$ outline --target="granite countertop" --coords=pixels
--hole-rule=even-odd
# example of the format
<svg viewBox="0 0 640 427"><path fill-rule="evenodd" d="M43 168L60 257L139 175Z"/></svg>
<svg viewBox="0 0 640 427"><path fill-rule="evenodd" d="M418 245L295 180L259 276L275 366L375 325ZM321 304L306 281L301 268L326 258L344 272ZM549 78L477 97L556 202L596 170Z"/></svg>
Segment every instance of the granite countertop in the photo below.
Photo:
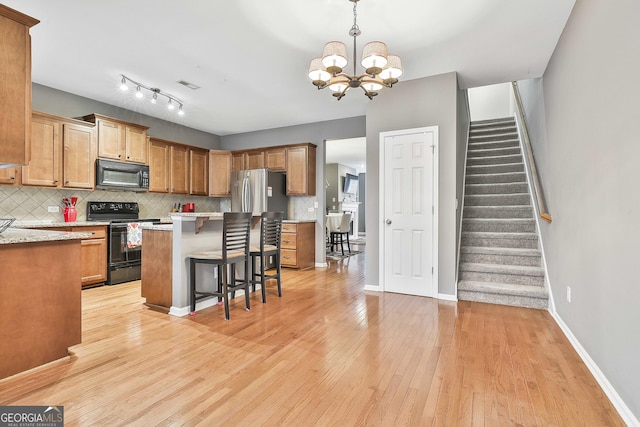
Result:
<svg viewBox="0 0 640 427"><path fill-rule="evenodd" d="M157 224L145 223L141 223L139 227L144 230L165 231L173 231L173 225L170 223Z"/></svg>
<svg viewBox="0 0 640 427"><path fill-rule="evenodd" d="M70 232L58 231L38 230L14 228L9 228L0 234L0 245L22 243L29 243L53 241L70 240L79 240L92 237L90 232Z"/></svg>
<svg viewBox="0 0 640 427"><path fill-rule="evenodd" d="M109 221L87 221L67 222L61 221L43 220L41 221L35 220L33 221L17 221L12 224L12 228L27 229L39 228L60 227L72 227L95 226L102 226L109 225Z"/></svg>

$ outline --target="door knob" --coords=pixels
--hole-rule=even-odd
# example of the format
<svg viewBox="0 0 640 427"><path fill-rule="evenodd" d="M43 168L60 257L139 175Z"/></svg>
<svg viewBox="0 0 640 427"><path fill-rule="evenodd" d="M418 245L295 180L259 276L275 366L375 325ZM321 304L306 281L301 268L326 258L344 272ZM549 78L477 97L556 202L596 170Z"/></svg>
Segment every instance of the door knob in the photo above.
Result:
<svg viewBox="0 0 640 427"><path fill-rule="evenodd" d="M386 221L387 226L388 224L389 226L392 222L392 220L388 219Z"/></svg>

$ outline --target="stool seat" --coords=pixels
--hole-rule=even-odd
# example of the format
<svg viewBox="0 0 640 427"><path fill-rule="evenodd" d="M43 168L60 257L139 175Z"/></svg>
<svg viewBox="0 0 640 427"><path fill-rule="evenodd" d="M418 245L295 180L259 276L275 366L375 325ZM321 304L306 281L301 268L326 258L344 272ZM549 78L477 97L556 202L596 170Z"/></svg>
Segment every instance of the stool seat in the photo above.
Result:
<svg viewBox="0 0 640 427"><path fill-rule="evenodd" d="M260 254L261 250L260 246L256 245L251 245L250 248L250 254L253 255ZM265 252L276 251L278 250L278 247L274 245L266 245L265 244L264 249Z"/></svg>
<svg viewBox="0 0 640 427"><path fill-rule="evenodd" d="M195 252L188 255L189 258L204 259L210 260L213 259L222 259L223 255L222 250L214 250L212 251L205 251ZM227 256L228 260L234 258L232 259L239 258L244 258L245 254L241 251L228 251Z"/></svg>

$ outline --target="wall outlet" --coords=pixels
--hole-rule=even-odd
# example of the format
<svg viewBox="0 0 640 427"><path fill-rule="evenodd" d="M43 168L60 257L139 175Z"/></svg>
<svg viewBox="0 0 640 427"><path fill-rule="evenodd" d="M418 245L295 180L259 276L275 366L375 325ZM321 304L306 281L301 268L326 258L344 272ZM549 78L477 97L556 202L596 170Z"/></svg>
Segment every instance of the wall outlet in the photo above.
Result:
<svg viewBox="0 0 640 427"><path fill-rule="evenodd" d="M314 203L314 208L316 208L316 210L319 206L319 204L316 200Z"/></svg>
<svg viewBox="0 0 640 427"><path fill-rule="evenodd" d="M311 207L309 207L308 210L308 212L314 212L315 210L315 208Z"/></svg>
<svg viewBox="0 0 640 427"><path fill-rule="evenodd" d="M48 206L48 212L51 213L56 213L60 212L60 207L58 206Z"/></svg>
<svg viewBox="0 0 640 427"><path fill-rule="evenodd" d="M567 294L566 296L567 300L567 302L571 303L571 287L567 286L566 290Z"/></svg>

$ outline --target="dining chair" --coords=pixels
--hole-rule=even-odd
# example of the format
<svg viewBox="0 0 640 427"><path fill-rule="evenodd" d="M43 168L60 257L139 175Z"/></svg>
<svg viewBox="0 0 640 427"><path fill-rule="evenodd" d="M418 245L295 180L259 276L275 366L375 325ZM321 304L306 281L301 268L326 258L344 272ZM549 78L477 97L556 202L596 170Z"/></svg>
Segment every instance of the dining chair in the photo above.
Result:
<svg viewBox="0 0 640 427"><path fill-rule="evenodd" d="M351 252L349 238L350 225L351 219L351 212L343 213L340 225L337 231L331 231L331 247L332 251L335 246L339 243L341 247L342 255L344 255L344 237L346 236L347 245L349 254Z"/></svg>
<svg viewBox="0 0 640 427"><path fill-rule="evenodd" d="M259 245L251 245L250 251L251 263L251 283L255 292L257 282L261 284L262 302L266 304L266 283L267 279L275 279L277 283L278 297L282 297L281 278L281 239L282 223L284 216L284 212L263 212L261 218L261 228ZM272 274L265 274L265 266L270 256L274 256L276 273ZM260 271L256 272L258 259L260 262Z"/></svg>
<svg viewBox="0 0 640 427"><path fill-rule="evenodd" d="M250 228L252 212L224 212L223 217L222 250L194 252L188 255L190 266L190 281L189 296L191 308L191 315L195 314L196 301L214 296L223 300L226 320L230 320L229 305L229 293L244 288L246 309L250 311L249 278ZM217 265L218 275L217 291L212 292L197 291L196 286L196 267L198 263ZM244 262L244 280L233 280L229 284L228 267L234 268L237 262Z"/></svg>

